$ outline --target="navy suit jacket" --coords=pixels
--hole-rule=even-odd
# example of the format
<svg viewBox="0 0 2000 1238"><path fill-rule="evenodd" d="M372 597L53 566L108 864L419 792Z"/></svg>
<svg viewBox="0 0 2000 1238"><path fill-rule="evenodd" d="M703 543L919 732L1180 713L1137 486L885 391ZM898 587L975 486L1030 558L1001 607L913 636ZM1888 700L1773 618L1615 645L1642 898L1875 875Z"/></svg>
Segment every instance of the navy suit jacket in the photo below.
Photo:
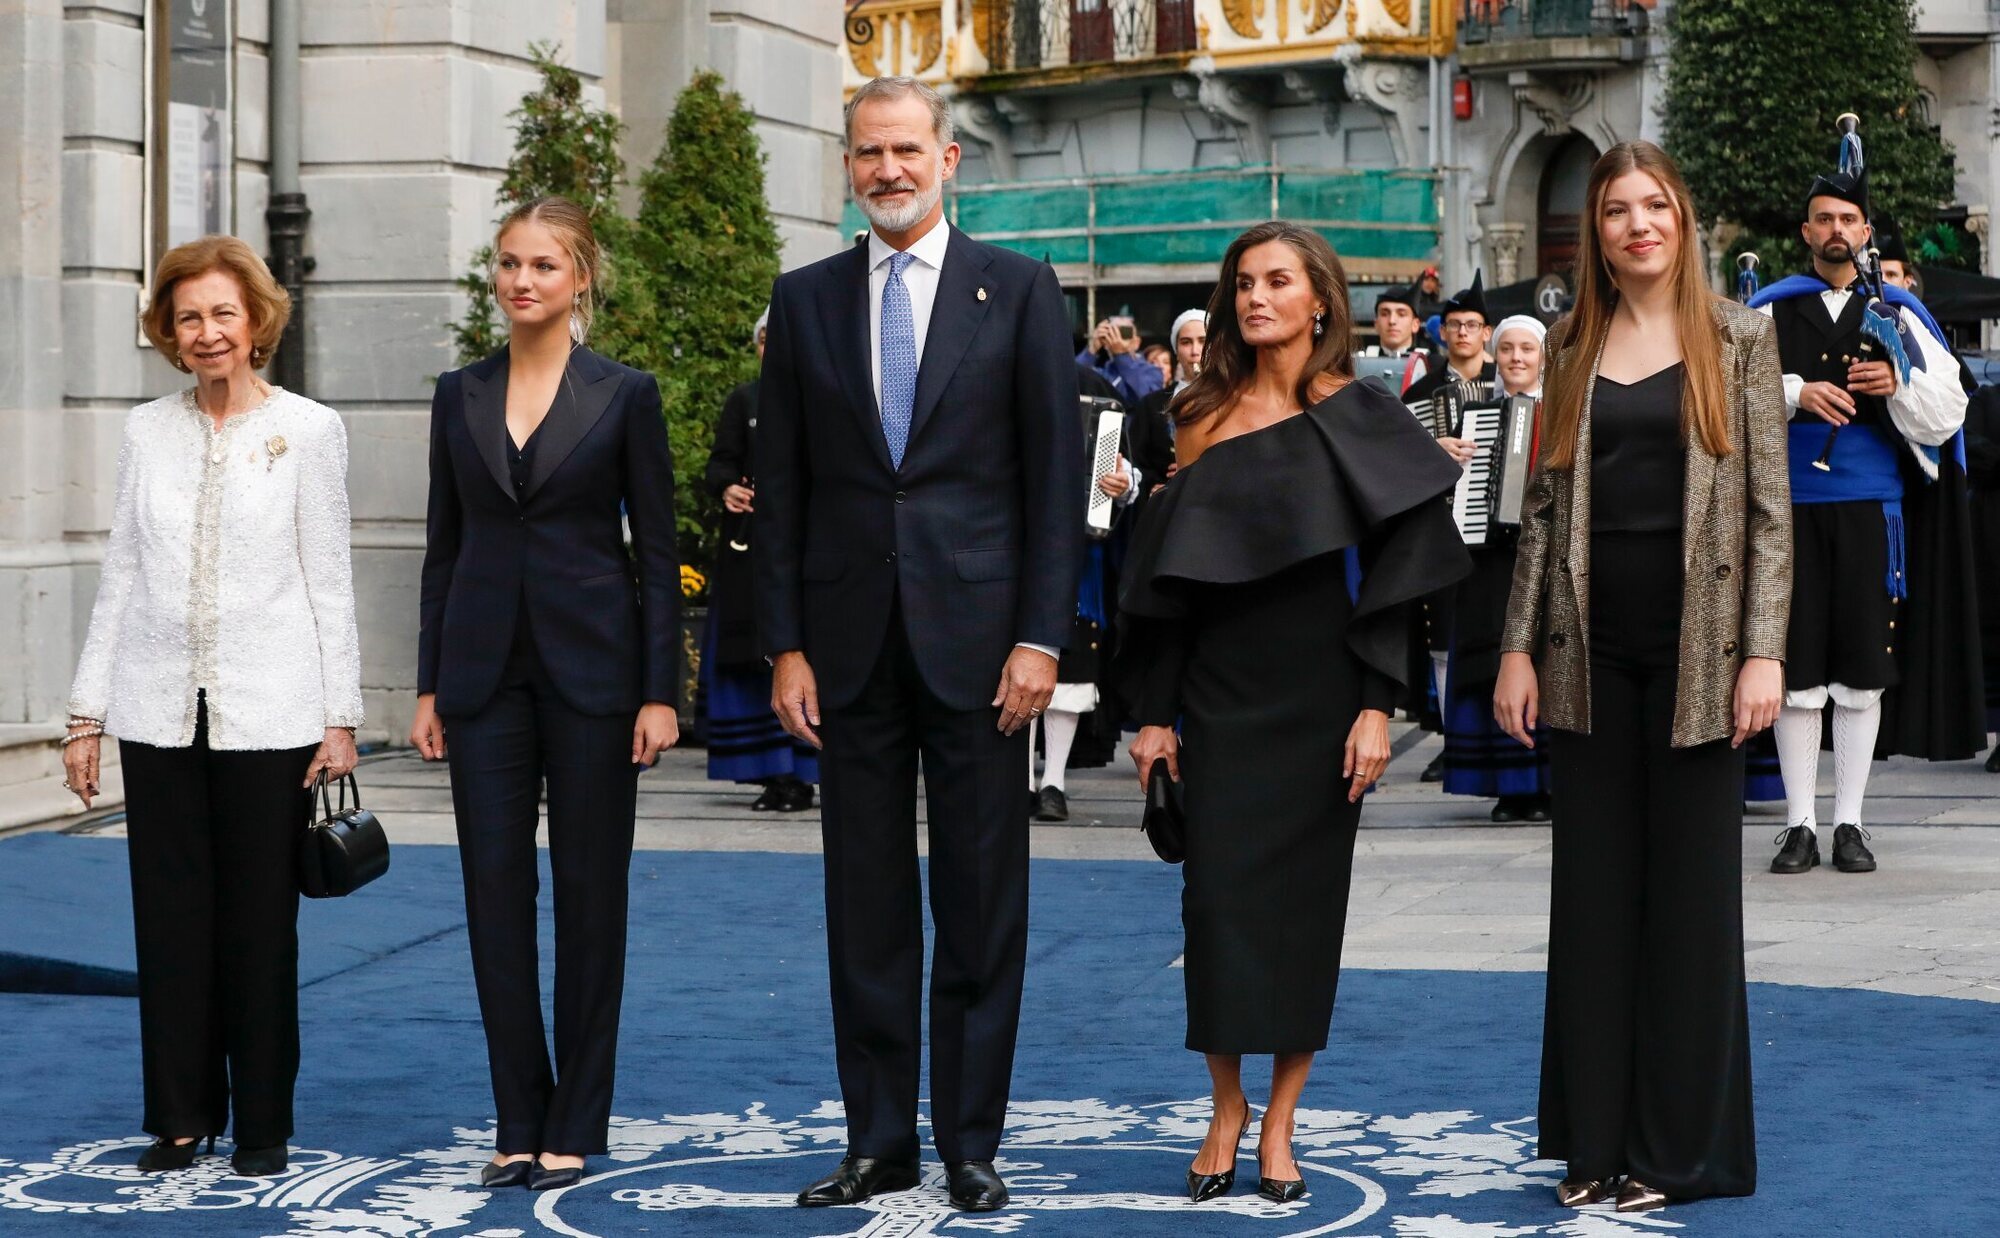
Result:
<svg viewBox="0 0 2000 1238"><path fill-rule="evenodd" d="M815 671L822 706L840 707L858 696L880 652L894 601L899 604L917 665L928 688L951 709L988 707L1009 653L1020 641L1060 648L1068 642L1075 613L1087 486L1077 381L1065 304L1052 268L1033 259L972 240L951 230L917 379L910 434L901 468L892 466L871 377L867 245L860 245L780 277L773 289L756 430L757 490L752 540L760 641L766 653L803 650Z"/></svg>
<svg viewBox="0 0 2000 1238"><path fill-rule="evenodd" d="M427 542L421 577L418 692L437 694L436 709L444 716L476 714L499 684L514 642L517 618L525 613L547 672L565 702L581 713L599 716L633 713L645 702L677 703L680 585L675 541L674 472L659 390L654 377L578 347L539 431L528 484L518 502L508 473L506 412L507 350L439 378L432 408ZM633 552L628 556L621 527L621 501L630 519Z"/></svg>

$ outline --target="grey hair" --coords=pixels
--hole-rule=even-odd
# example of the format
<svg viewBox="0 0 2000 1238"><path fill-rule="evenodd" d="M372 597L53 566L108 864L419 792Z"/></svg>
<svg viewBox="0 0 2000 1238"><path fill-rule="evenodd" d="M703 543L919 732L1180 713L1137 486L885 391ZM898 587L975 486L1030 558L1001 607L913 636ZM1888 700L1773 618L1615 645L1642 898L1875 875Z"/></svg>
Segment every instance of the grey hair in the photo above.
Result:
<svg viewBox="0 0 2000 1238"><path fill-rule="evenodd" d="M952 144L955 139L955 130L947 101L935 90L917 79L907 76L875 77L858 89L844 107L844 141L852 147L852 118L861 103L872 100L892 101L915 95L926 104L931 115L935 137L941 149Z"/></svg>

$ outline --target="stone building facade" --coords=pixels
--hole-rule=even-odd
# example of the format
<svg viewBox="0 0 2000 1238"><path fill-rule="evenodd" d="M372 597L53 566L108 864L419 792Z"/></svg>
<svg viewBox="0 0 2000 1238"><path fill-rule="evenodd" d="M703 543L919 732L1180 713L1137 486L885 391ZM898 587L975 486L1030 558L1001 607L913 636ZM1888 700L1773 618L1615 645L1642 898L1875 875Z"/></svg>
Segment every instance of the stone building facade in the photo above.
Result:
<svg viewBox="0 0 2000 1238"><path fill-rule="evenodd" d="M754 110L769 159L769 195L790 266L826 255L838 244L841 0L299 0L301 185L309 204L305 393L338 409L348 422L354 553L368 717L363 739L400 738L411 711L430 381L453 361L445 326L462 308L453 282L492 230L495 188L513 142L508 113L534 82L528 46L549 41L586 77L593 98L628 121L627 163L642 169L655 153L676 94L697 67L716 67ZM269 253L264 213L268 193L270 0L0 0L0 201L12 205L0 225L0 616L0 826L64 811L58 750L70 675L93 602L124 411L185 381L141 343L135 319L151 266L166 240L215 221Z"/></svg>

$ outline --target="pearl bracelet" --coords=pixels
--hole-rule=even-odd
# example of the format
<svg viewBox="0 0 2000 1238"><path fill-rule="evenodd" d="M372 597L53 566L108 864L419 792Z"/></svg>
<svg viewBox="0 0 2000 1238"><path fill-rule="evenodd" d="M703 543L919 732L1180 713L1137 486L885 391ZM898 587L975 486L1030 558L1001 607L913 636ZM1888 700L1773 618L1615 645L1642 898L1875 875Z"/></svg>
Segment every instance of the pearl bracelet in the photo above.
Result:
<svg viewBox="0 0 2000 1238"><path fill-rule="evenodd" d="M73 743L80 740L100 737L104 734L103 727L99 726L92 729L82 730L65 735L61 741L61 746L66 748Z"/></svg>

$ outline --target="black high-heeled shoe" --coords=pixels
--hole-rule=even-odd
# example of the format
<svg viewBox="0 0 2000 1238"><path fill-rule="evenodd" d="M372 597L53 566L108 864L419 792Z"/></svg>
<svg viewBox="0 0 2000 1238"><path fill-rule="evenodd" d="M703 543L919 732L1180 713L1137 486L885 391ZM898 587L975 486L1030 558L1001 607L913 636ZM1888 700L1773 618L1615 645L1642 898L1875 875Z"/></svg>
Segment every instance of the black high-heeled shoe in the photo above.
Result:
<svg viewBox="0 0 2000 1238"><path fill-rule="evenodd" d="M1258 1160L1259 1166L1259 1176L1258 1195L1274 1203L1286 1203L1295 1201L1306 1196L1307 1192L1303 1179L1279 1180L1264 1175L1262 1157L1260 1147Z"/></svg>
<svg viewBox="0 0 2000 1238"><path fill-rule="evenodd" d="M249 1149L239 1148L231 1155L232 1168L238 1176L247 1177L273 1176L284 1172L288 1166L288 1146L283 1143L269 1147Z"/></svg>
<svg viewBox="0 0 2000 1238"><path fill-rule="evenodd" d="M490 1161L480 1169L480 1186L489 1189L501 1189L524 1185L528 1182L535 1159L531 1156L521 1160L497 1163Z"/></svg>
<svg viewBox="0 0 2000 1238"><path fill-rule="evenodd" d="M532 1167L527 1178L527 1188L533 1191L555 1190L573 1185L585 1177L585 1168L581 1166L550 1168L543 1166L538 1157L531 1163Z"/></svg>
<svg viewBox="0 0 2000 1238"><path fill-rule="evenodd" d="M1246 1134L1251 1121L1251 1111L1246 1107L1246 1112L1237 1137L1231 1144L1231 1166L1226 1171L1210 1174L1199 1173L1192 1168L1186 1172L1186 1185L1190 1201L1197 1204L1228 1194L1233 1187L1235 1176L1234 1164L1236 1148Z"/></svg>
<svg viewBox="0 0 2000 1238"><path fill-rule="evenodd" d="M166 1137L159 1138L142 1152L136 1162L136 1167L143 1172L163 1172L188 1168L202 1151L203 1137L198 1136L185 1143L177 1143ZM206 1151L213 1152L214 1136L208 1135Z"/></svg>

